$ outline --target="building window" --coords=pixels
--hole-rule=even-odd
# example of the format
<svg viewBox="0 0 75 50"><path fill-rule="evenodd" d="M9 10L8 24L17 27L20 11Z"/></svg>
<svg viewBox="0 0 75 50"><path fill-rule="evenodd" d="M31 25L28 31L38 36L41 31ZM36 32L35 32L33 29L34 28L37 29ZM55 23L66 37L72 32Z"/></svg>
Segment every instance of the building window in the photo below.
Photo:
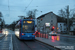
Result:
<svg viewBox="0 0 75 50"><path fill-rule="evenodd" d="M71 25L72 27L74 26L72 25Z"/></svg>
<svg viewBox="0 0 75 50"><path fill-rule="evenodd" d="M64 26L66 25L65 23Z"/></svg>
<svg viewBox="0 0 75 50"><path fill-rule="evenodd" d="M61 25L61 24L60 23L60 25Z"/></svg>
<svg viewBox="0 0 75 50"><path fill-rule="evenodd" d="M75 31L75 28L74 29Z"/></svg>
<svg viewBox="0 0 75 50"><path fill-rule="evenodd" d="M64 30L66 30L65 27Z"/></svg>
<svg viewBox="0 0 75 50"><path fill-rule="evenodd" d="M53 22L53 20L50 21Z"/></svg>
<svg viewBox="0 0 75 50"><path fill-rule="evenodd" d="M61 29L62 31L62 27L61 25Z"/></svg>
<svg viewBox="0 0 75 50"><path fill-rule="evenodd" d="M52 23L51 26L53 25Z"/></svg>
<svg viewBox="0 0 75 50"><path fill-rule="evenodd" d="M53 16L50 17L53 18Z"/></svg>
<svg viewBox="0 0 75 50"><path fill-rule="evenodd" d="M51 16L53 16L53 13L51 13Z"/></svg>

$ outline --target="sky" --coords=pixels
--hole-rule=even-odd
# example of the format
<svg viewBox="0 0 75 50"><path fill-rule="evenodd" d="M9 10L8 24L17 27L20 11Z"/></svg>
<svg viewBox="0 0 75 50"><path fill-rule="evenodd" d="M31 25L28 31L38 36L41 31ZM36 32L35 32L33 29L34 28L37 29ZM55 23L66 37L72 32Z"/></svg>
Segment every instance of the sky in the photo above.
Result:
<svg viewBox="0 0 75 50"><path fill-rule="evenodd" d="M58 11L61 9L63 9L68 5L69 5L69 9L71 9L75 8L75 0L0 0L0 13L1 11L3 15L3 19L4 19L6 24L10 24L14 21L16 21L20 18L17 16L23 16L27 17L27 15L26 15L29 10L32 10L37 9L38 10L36 14L36 18L42 15L43 14L48 13L46 12L51 12L51 11L57 15L58 15Z"/></svg>

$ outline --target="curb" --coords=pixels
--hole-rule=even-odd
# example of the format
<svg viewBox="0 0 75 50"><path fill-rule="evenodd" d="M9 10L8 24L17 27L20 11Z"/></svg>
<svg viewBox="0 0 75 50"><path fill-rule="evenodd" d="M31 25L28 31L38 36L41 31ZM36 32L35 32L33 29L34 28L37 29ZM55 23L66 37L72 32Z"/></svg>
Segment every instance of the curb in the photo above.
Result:
<svg viewBox="0 0 75 50"><path fill-rule="evenodd" d="M9 47L9 50L13 50L13 45L12 40L12 36L11 34L11 39Z"/></svg>
<svg viewBox="0 0 75 50"><path fill-rule="evenodd" d="M4 35L0 37L0 39L4 37L5 35L4 33Z"/></svg>
<svg viewBox="0 0 75 50"><path fill-rule="evenodd" d="M11 36L11 42L12 48L11 46L12 49L10 50L13 50L13 45L12 38L12 34Z"/></svg>
<svg viewBox="0 0 75 50"><path fill-rule="evenodd" d="M11 50L13 50L13 46L12 37L12 33L11 35Z"/></svg>
<svg viewBox="0 0 75 50"><path fill-rule="evenodd" d="M35 40L45 44L56 49L57 50L62 50L58 48L48 44L39 40L35 39Z"/></svg>
<svg viewBox="0 0 75 50"><path fill-rule="evenodd" d="M60 35L60 36L72 38L75 38L75 37L68 36Z"/></svg>

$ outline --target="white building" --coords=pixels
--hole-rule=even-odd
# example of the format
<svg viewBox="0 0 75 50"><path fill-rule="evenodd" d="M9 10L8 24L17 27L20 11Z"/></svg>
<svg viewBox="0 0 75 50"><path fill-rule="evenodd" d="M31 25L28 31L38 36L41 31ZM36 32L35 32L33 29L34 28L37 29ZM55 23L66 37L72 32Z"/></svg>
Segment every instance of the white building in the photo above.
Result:
<svg viewBox="0 0 75 50"><path fill-rule="evenodd" d="M70 31L75 31L75 13L71 19L73 23L72 24L70 28Z"/></svg>
<svg viewBox="0 0 75 50"><path fill-rule="evenodd" d="M65 32L67 29L66 30L67 26L66 28L66 23L62 22L58 22L58 32Z"/></svg>

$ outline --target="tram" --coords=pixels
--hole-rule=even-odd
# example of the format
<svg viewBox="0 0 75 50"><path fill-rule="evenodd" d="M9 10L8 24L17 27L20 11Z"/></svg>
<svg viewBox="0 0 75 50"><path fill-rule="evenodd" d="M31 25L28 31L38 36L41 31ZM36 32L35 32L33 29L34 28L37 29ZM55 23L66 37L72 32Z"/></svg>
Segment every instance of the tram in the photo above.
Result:
<svg viewBox="0 0 75 50"><path fill-rule="evenodd" d="M34 40L35 38L35 21L32 19L23 19L19 21L15 26L15 34L19 39L24 40Z"/></svg>

